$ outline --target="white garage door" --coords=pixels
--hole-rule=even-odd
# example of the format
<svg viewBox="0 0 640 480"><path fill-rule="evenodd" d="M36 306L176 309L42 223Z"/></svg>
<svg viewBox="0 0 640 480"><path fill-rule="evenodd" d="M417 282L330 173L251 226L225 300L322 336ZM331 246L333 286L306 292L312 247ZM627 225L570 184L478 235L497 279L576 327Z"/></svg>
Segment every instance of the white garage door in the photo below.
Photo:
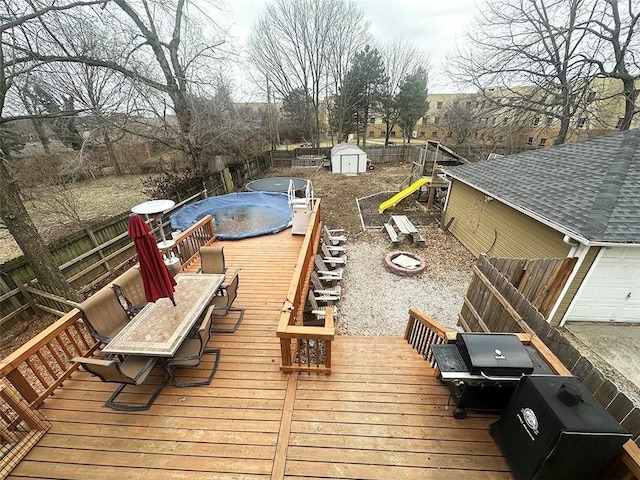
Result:
<svg viewBox="0 0 640 480"><path fill-rule="evenodd" d="M596 262L580 288L571 308L568 313L567 320L619 322L640 322L640 248L635 247L621 248L615 247L601 250Z"/></svg>

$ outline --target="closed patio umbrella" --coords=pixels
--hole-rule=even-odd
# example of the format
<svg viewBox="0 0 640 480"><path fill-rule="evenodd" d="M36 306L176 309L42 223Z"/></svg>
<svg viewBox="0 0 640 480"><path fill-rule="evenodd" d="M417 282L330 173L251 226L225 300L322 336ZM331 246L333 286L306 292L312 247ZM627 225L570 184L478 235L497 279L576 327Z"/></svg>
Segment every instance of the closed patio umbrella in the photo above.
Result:
<svg viewBox="0 0 640 480"><path fill-rule="evenodd" d="M175 306L175 301L173 297L175 282L164 263L157 246L155 238L151 234L151 228L138 214L131 214L129 217L128 228L128 236L132 238L135 246L147 302L154 302L160 298L169 297Z"/></svg>

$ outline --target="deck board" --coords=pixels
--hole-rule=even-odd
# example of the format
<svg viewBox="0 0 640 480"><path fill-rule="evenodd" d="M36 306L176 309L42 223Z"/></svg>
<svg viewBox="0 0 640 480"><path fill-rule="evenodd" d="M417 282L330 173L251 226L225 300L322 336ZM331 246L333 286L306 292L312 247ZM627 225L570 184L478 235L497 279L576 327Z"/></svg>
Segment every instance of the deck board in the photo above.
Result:
<svg viewBox="0 0 640 480"><path fill-rule="evenodd" d="M53 425L48 433L15 469L9 478L84 479L88 478L113 479L271 479L288 478L446 479L466 476L476 479L512 479L505 461L487 429L496 416L472 414L465 420L455 420L445 407L449 391L435 378L433 370L403 339L384 337L337 337L333 344L332 375L285 375L280 372L280 345L275 332L303 239L288 232L233 242L223 242L228 270L241 269L237 305L246 308L245 318L235 334L214 334L211 345L222 349L219 368L210 386L187 388L165 387L150 410L143 412L118 412L103 406L115 385L102 383L84 372L76 372L40 409ZM180 372L182 380L204 379L212 361L206 358L199 367ZM135 400L154 387L128 388L122 400ZM227 320L215 319L221 325L234 323L234 314ZM161 370L153 371L154 382L161 380Z"/></svg>

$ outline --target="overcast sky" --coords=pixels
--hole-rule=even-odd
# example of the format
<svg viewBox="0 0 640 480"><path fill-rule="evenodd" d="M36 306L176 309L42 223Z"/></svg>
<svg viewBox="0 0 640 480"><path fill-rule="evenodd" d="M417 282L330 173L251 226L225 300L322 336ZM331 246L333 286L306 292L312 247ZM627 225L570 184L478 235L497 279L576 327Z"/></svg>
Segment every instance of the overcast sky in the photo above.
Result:
<svg viewBox="0 0 640 480"><path fill-rule="evenodd" d="M466 26L471 22L478 0L354 0L362 10L365 17L370 23L370 31L374 40L383 40L400 36L410 40L425 51L431 59L430 92L452 92L452 88L440 72L443 63L447 54L451 52L457 39L461 39ZM267 0L228 0L226 8L231 29L230 33L235 37L240 44L245 44L254 23L261 15Z"/></svg>

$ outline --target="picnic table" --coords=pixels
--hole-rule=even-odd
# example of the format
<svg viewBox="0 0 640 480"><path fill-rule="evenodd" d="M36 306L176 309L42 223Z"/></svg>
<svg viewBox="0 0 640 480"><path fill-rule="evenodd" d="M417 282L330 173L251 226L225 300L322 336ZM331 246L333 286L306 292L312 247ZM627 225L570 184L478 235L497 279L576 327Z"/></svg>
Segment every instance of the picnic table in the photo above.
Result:
<svg viewBox="0 0 640 480"><path fill-rule="evenodd" d="M414 243L419 243L424 244L425 240L424 239L410 220L405 215L393 215L390 219L389 223L385 223L384 226L393 244L399 242L401 237L410 237Z"/></svg>

